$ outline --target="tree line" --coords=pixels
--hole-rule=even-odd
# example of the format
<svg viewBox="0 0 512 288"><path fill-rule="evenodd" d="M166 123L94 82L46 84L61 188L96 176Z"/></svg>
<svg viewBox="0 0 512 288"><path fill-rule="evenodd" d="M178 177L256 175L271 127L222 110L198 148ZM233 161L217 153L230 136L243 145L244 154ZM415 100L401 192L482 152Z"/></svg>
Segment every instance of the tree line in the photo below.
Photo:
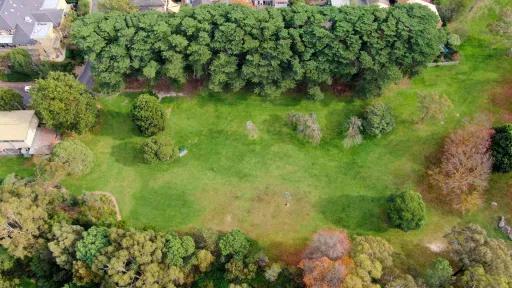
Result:
<svg viewBox="0 0 512 288"><path fill-rule="evenodd" d="M374 7L320 7L298 4L286 9L252 9L242 6L221 4L217 5L206 5L193 9L186 7L176 14L165 14L154 12L118 13L96 13L77 19L71 29L72 42L86 54L86 58L92 61L98 88L104 91L114 91L122 89L124 78L129 75L138 75L154 81L161 77L166 77L178 85L185 83L189 78L200 78L208 81L208 88L214 91L249 89L260 95L274 96L297 87L306 90L310 98L319 99L323 97L321 87L335 80L344 82L351 86L358 95L369 96L378 95L385 85L402 77L412 75L437 56L446 37L444 30L437 28L439 18L422 5L395 5L387 10Z"/></svg>

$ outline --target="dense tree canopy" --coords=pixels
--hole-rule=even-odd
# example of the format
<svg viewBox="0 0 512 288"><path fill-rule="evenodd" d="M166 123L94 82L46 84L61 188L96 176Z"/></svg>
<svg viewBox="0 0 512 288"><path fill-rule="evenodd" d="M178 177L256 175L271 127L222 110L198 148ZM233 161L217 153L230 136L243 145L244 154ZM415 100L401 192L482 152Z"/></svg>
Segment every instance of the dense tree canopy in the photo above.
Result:
<svg viewBox="0 0 512 288"><path fill-rule="evenodd" d="M184 8L178 14L161 14L152 12L124 14L120 13L94 14L77 20L72 29L72 38L75 44L87 53L87 58L94 62L94 69L99 86L105 90L118 89L122 86L124 76L135 72L150 79L162 76L180 84L188 77L204 78L209 80L209 88L215 91L227 89L236 91L245 86L260 94L271 96L279 94L298 85L305 85L315 98L319 98L319 84L330 84L333 78L352 83L366 96L376 95L384 85L405 75L411 75L439 54L439 47L444 41L444 32L436 27L438 20L437 16L421 5L396 5L388 9L380 9L375 6L365 7L317 7L305 5L296 5L288 9L252 9L237 5L205 5L194 9Z"/></svg>
<svg viewBox="0 0 512 288"><path fill-rule="evenodd" d="M388 209L388 217L393 225L405 231L417 229L421 227L424 223L426 215L426 206L422 198L421 194L411 190L407 190L405 191L391 196L389 200Z"/></svg>
<svg viewBox="0 0 512 288"><path fill-rule="evenodd" d="M153 96L147 94L143 94L136 99L132 107L131 112L131 116L135 124L142 134L146 136L153 136L165 129L165 113L157 98Z"/></svg>
<svg viewBox="0 0 512 288"><path fill-rule="evenodd" d="M494 129L495 133L492 138L492 142L491 146L493 162L493 170L500 172L508 172L512 171L512 124L508 124L501 126Z"/></svg>
<svg viewBox="0 0 512 288"><path fill-rule="evenodd" d="M31 88L32 104L41 120L44 123L49 127L63 131L81 133L85 132L95 124L97 111L95 101L92 95L87 91L85 86L76 80L73 75L60 72L50 72L47 78L38 80Z"/></svg>

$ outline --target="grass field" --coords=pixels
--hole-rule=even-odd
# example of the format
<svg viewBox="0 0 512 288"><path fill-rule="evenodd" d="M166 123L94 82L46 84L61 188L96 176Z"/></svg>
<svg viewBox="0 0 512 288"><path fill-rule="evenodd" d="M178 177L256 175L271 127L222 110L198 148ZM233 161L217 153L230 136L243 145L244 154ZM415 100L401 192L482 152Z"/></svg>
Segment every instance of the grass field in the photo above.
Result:
<svg viewBox="0 0 512 288"><path fill-rule="evenodd" d="M460 221L472 221L482 224L495 235L494 223L497 213L509 213L512 206L508 183L512 181L510 175L495 175L484 208L463 217L443 210L439 204L429 203L427 226L418 231L405 233L387 226L384 208L387 197L394 192L411 187L421 190L424 182L426 159L438 149L442 139L448 132L480 112L491 111L498 115L504 114L512 102L495 107L492 100L511 79L512 60L505 57L505 46L486 32L486 22L496 17L493 9L485 9L484 3L467 17L475 17L470 23L461 28L466 35L461 51L462 61L458 66L430 68L411 80L406 80L387 89L381 100L392 106L397 122L396 129L391 134L378 139L366 139L362 145L347 150L342 147L343 124L348 117L361 111L366 101L343 98L330 98L320 103L296 100L290 97L270 102L249 94L219 95L206 92L193 98L164 99L163 104L168 113L168 127L164 134L190 151L187 156L172 163L149 165L143 164L137 149L142 140L129 118L128 111L136 95L128 94L99 99L102 107L98 126L92 133L80 137L96 154L95 166L91 173L78 179L68 178L62 183L75 194L91 191L109 191L116 196L124 219L131 225L153 227L161 230L206 227L225 230L237 227L256 239L272 253L283 255L292 262L297 251L314 231L327 227L341 227L355 234L373 234L382 236L408 254L428 260L426 246L437 242L452 225ZM417 96L419 92L437 92L449 97L454 105L444 123L432 121L421 125L417 124ZM323 138L320 145L313 146L297 138L286 125L286 114L293 111L316 112L322 128ZM0 177L13 170L26 174L30 172L21 159L0 159ZM245 123L251 119L261 133L258 139L250 140L245 133ZM289 192L292 197L290 207L285 207L284 192ZM499 209L490 211L489 201L499 201ZM511 0L496 0L493 5L511 5Z"/></svg>

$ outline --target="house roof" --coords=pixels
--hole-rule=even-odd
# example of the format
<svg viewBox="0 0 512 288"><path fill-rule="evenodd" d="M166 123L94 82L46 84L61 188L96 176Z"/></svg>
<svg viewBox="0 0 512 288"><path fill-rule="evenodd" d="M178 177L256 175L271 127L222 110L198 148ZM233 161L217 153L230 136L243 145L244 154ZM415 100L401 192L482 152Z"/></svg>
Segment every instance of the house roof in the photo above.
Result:
<svg viewBox="0 0 512 288"><path fill-rule="evenodd" d="M18 110L16 111L0 111L0 141L24 141L26 138L32 122L33 117L35 117L35 110Z"/></svg>
<svg viewBox="0 0 512 288"><path fill-rule="evenodd" d="M149 7L163 7L165 3L165 1L163 0L132 0L132 3L136 6L140 8Z"/></svg>
<svg viewBox="0 0 512 288"><path fill-rule="evenodd" d="M0 30L10 31L15 30L14 33L13 44L31 44L30 36L38 22L45 22L50 23L54 26L59 26L65 11L62 9L56 9L58 1L56 0L0 0Z"/></svg>

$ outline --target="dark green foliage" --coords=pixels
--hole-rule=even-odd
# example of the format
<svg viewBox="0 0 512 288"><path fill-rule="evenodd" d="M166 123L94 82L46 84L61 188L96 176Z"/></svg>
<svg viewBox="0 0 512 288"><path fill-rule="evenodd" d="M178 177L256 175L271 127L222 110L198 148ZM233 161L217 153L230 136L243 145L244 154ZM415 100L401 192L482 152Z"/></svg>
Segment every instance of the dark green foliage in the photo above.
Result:
<svg viewBox="0 0 512 288"><path fill-rule="evenodd" d="M451 284L452 278L453 270L450 264L446 259L442 258L438 258L432 263L430 267L426 272L425 276L425 280L429 288L440 288L447 287Z"/></svg>
<svg viewBox="0 0 512 288"><path fill-rule="evenodd" d="M111 91L122 87L124 76L131 74L144 75L150 79L162 75L179 84L185 82L187 75L208 80L208 87L214 91L237 90L246 87L261 95L272 97L298 86L306 87L309 97L317 100L323 97L319 87L323 84L331 84L333 79L342 79L355 85L358 94L368 97L377 95L385 85L405 75L414 74L438 55L440 45L444 43L444 33L437 28L438 17L428 9L419 5L395 5L388 9L380 9L375 6L361 7L317 7L306 5L295 5L289 9L253 9L239 5L203 5L194 9L187 9L175 14L160 14L152 12L123 14L119 13L95 14L80 18L74 24L71 32L73 41L79 48L87 53L86 57L93 61L96 79L100 88Z"/></svg>
<svg viewBox="0 0 512 288"><path fill-rule="evenodd" d="M377 102L367 107L363 115L362 120L363 134L370 136L379 137L392 131L395 125L394 118L389 107L381 102Z"/></svg>
<svg viewBox="0 0 512 288"><path fill-rule="evenodd" d="M512 171L512 124L506 124L506 125L494 128L495 133L492 137L492 142L491 147L493 162L493 170L497 172L503 172L503 173Z"/></svg>
<svg viewBox="0 0 512 288"><path fill-rule="evenodd" d="M505 241L498 239L489 238L486 231L479 226L474 224L470 224L466 226L456 226L445 236L448 241L453 259L461 270L457 275L456 283L455 287L510 287L512 284L512 259L511 255L512 251ZM495 284L500 283L500 285Z"/></svg>
<svg viewBox="0 0 512 288"><path fill-rule="evenodd" d="M241 259L246 255L249 250L250 246L247 236L237 229L236 229L222 236L219 241L219 245L220 251L223 256L232 256Z"/></svg>
<svg viewBox="0 0 512 288"><path fill-rule="evenodd" d="M77 242L76 247L76 258L86 263L90 266L94 263L95 257L99 254L101 250L109 245L109 232L107 228L94 226L88 230L83 233L83 238Z"/></svg>
<svg viewBox="0 0 512 288"><path fill-rule="evenodd" d="M406 231L418 229L424 224L426 211L426 207L420 194L411 190L407 190L405 191L390 197L387 210L388 216L392 225Z"/></svg>
<svg viewBox="0 0 512 288"><path fill-rule="evenodd" d="M152 136L157 134L165 129L165 113L158 100L156 97L147 94L143 94L137 98L132 107L131 112L131 116L135 124L141 133L145 136Z"/></svg>
<svg viewBox="0 0 512 288"><path fill-rule="evenodd" d="M11 89L4 88L0 88L0 111L22 110L24 106L23 105L23 99L21 95L16 91Z"/></svg>
<svg viewBox="0 0 512 288"><path fill-rule="evenodd" d="M64 169L67 174L75 176L85 175L90 171L93 165L94 160L94 156L92 152L85 144L78 140L64 140L57 144L52 152L51 161L60 164Z"/></svg>
<svg viewBox="0 0 512 288"><path fill-rule="evenodd" d="M169 234L165 239L164 251L165 255L166 262L170 265L179 267L183 266L184 262L183 258L190 256L195 250L195 244L193 240L190 236L185 236L181 237L173 234Z"/></svg>
<svg viewBox="0 0 512 288"><path fill-rule="evenodd" d="M87 91L85 86L75 79L73 75L60 72L50 72L46 79L39 79L32 87L30 91L32 98L32 104L41 120L48 127L68 132L83 133L92 127L96 121L97 110L94 97Z"/></svg>
<svg viewBox="0 0 512 288"><path fill-rule="evenodd" d="M467 0L434 0L434 4L436 4L440 18L446 24L454 19L462 13L466 7Z"/></svg>
<svg viewBox="0 0 512 288"><path fill-rule="evenodd" d="M18 73L28 75L33 75L34 71L34 66L31 55L29 54L27 50L20 48L15 48L10 50L8 54L9 63L10 71Z"/></svg>
<svg viewBox="0 0 512 288"><path fill-rule="evenodd" d="M154 163L160 161L171 161L177 158L179 153L177 148L171 140L161 137L153 137L146 140L141 144L141 148L144 160L147 163Z"/></svg>

